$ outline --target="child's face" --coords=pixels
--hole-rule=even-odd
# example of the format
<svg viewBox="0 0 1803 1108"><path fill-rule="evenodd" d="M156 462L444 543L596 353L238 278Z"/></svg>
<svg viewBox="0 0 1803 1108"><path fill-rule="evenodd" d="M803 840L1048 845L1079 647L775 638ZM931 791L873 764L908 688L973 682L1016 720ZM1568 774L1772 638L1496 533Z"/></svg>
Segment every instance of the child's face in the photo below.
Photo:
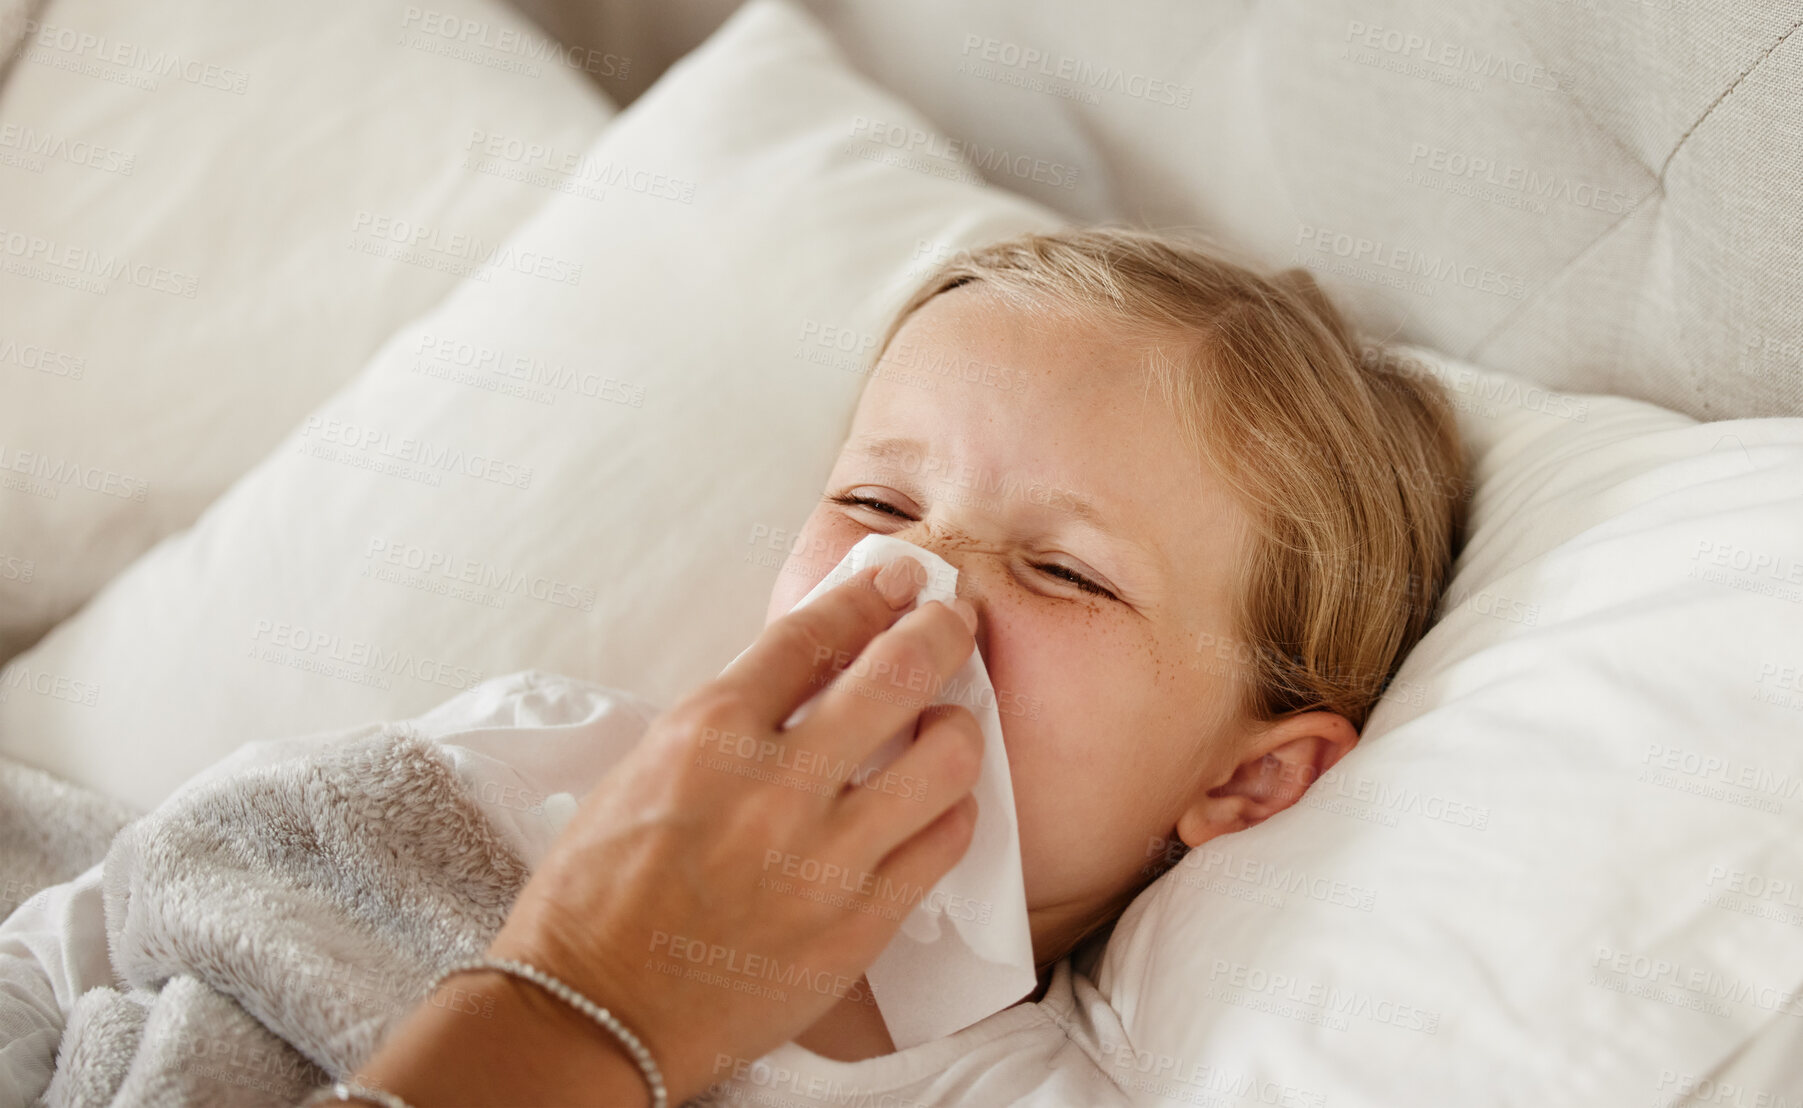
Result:
<svg viewBox="0 0 1803 1108"><path fill-rule="evenodd" d="M771 596L767 621L787 613L865 534L890 533L935 552L959 570L957 590L979 613L976 641L997 693L1020 827L1025 883L1035 944L1042 957L1113 911L1141 884L1150 854L1180 826L1190 845L1268 815L1242 798L1209 796L1265 754L1258 730L1228 717L1231 674L1197 643L1227 641L1230 589L1243 564L1246 518L1183 438L1175 417L1142 384L1141 351L1075 318L1028 317L977 284L938 295L908 319L866 387L821 502L813 509ZM1113 595L1092 594L1067 578L1075 572ZM833 503L833 496L863 496L887 506ZM1089 520L1070 510L1079 499L1094 507Z"/></svg>

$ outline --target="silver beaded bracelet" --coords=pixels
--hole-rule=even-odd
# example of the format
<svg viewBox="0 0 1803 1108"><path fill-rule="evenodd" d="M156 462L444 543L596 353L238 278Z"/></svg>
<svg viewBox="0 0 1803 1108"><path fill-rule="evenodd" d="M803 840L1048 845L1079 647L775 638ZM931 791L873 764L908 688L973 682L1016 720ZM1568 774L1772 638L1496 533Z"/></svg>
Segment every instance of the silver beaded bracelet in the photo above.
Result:
<svg viewBox="0 0 1803 1108"><path fill-rule="evenodd" d="M531 982L596 1021L621 1043L638 1067L651 1093L651 1108L667 1108L667 1095L661 1071L644 1043L616 1017L561 981L525 963L504 959L478 958L456 964L441 973L425 991L428 997L434 994L445 979L458 973L486 970L502 972ZM302 1107L337 1101L363 1100L388 1108L412 1108L405 1101L391 1093L365 1087L349 1081L339 1081L313 1094Z"/></svg>
<svg viewBox="0 0 1803 1108"><path fill-rule="evenodd" d="M333 1102L344 1102L360 1100L378 1105L382 1108L413 1108L393 1093L367 1087L350 1081L339 1081L317 1091L301 1104L301 1108L308 1108Z"/></svg>

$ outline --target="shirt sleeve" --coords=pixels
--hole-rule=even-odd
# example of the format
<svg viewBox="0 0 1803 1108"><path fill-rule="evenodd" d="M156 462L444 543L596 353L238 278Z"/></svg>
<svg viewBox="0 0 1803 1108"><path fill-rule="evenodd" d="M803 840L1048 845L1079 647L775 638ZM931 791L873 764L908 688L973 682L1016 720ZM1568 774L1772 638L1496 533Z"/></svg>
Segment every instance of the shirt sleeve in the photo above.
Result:
<svg viewBox="0 0 1803 1108"><path fill-rule="evenodd" d="M70 881L38 891L0 924L0 1104L36 1104L50 1082L68 1013L82 994L95 987L116 985L108 952L100 863Z"/></svg>

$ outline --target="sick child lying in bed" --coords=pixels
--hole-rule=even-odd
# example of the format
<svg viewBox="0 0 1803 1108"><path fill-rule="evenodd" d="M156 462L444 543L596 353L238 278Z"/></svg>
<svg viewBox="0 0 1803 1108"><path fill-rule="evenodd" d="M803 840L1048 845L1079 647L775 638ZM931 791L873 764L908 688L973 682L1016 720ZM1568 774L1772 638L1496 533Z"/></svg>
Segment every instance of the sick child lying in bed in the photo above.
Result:
<svg viewBox="0 0 1803 1108"><path fill-rule="evenodd" d="M593 787L484 942L489 955L533 965L610 1010L655 1060L673 1104L735 1076L719 1059L757 1059L791 1040L836 1080L907 1101L1012 1103L1058 1083L970 1064L1007 1038L989 1024L1065 1037L1096 996L1069 968L1176 853L1277 816L1350 749L1385 684L1428 625L1463 530L1465 472L1448 401L1431 379L1366 364L1352 332L1303 271L1264 278L1196 247L1144 233L1098 229L1021 237L952 258L910 298L889 329L828 482L771 594L765 633L718 678L651 722L629 753ZM898 1052L867 993L758 995L664 977L641 955L654 932L803 962L856 981L897 931L898 918L760 890L761 859L772 848L929 888L955 864L970 840L981 733L969 711L869 688L847 657L946 678L978 649L999 698L1036 709L1002 714L1039 990L951 1040ZM492 969L452 975L463 1001L425 1003L392 1020L356 1080L415 1104L652 1103L649 1074L620 1039L541 985ZM0 1006L36 995L39 1053L56 1050L57 1009L85 984L110 983L105 950L75 951L71 919L99 917L99 868L38 897L0 929ZM917 720L916 740L891 768L924 784L925 803L854 785L822 797L696 767L696 738L712 727L855 763L898 727ZM790 610L856 542L874 531L929 549L958 569L956 603L909 605L922 576L909 560L857 576L812 605ZM925 389L906 367L952 360L1008 373L943 375ZM967 474L1006 475L1047 495L987 495ZM817 692L816 711L788 732L781 721ZM32 957L57 988L19 983ZM25 932L63 927L60 955ZM1028 1026L1018 1013L1037 1004L1050 1015Z"/></svg>

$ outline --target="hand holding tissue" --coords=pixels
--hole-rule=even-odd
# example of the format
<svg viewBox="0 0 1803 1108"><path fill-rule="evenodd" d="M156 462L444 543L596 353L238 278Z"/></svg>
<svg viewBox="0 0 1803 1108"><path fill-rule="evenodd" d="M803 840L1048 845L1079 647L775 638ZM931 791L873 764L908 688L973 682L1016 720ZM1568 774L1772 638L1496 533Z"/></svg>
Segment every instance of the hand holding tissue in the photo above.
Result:
<svg viewBox="0 0 1803 1108"><path fill-rule="evenodd" d="M978 811L972 842L964 856L932 889L906 899L913 905L894 938L865 974L891 1037L899 1050L956 1032L1027 997L1038 985L1024 894L1017 817L995 693L979 650L974 650L959 671L938 689L931 704L961 704L973 713L985 739L980 771L974 790ZM909 608L936 600L950 604L954 597L958 570L934 553L892 536L869 534L795 606L803 607L868 567L886 565L905 554L927 569L928 579ZM913 739L912 723L885 742L860 768L860 776L888 765ZM792 727L805 718L818 696L797 708L783 726Z"/></svg>

